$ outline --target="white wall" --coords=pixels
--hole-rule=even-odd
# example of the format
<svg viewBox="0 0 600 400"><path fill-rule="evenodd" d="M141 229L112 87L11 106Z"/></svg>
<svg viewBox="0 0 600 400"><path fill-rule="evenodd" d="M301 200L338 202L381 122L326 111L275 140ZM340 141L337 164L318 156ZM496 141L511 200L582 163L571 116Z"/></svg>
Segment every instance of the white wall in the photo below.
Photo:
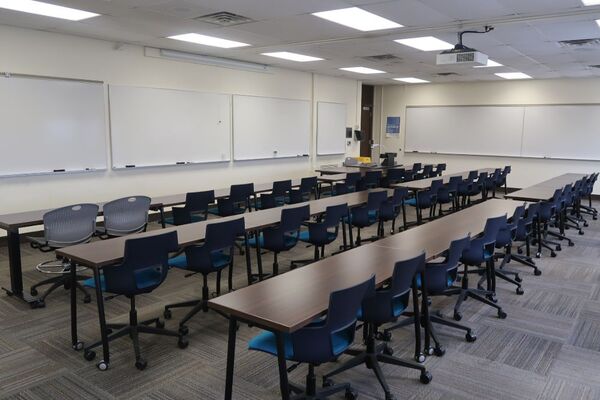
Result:
<svg viewBox="0 0 600 400"><path fill-rule="evenodd" d="M381 121L381 139L386 151L396 151L400 148L404 149L406 106L477 105L540 104L581 104L600 103L600 79L564 79L459 83L408 85L391 85L382 87L382 105L375 113ZM511 157L493 157L402 153L400 160L405 163L422 162L433 163L444 162L448 163L448 171L462 171L480 167L501 167L508 164L513 167L507 184L512 187L526 187L566 172L577 172L586 173L600 171L600 162L563 160L551 160ZM399 139L385 137L385 121L387 116L401 116L401 130ZM600 186L595 188L595 193L600 193ZM600 160L600 148L597 156Z"/></svg>
<svg viewBox="0 0 600 400"><path fill-rule="evenodd" d="M360 123L359 113L361 85L359 81L324 76L289 70L273 69L271 73L257 73L154 58L144 56L144 47L127 45L117 51L111 42L31 30L0 26L0 71L27 74L103 81L107 84L168 88L310 100L314 102L326 101L347 103L349 127ZM82 201L101 201L132 194L159 195L206 189L227 187L231 184L249 181L261 183L279 179L301 177L312 173L315 165L342 161L343 156L329 157L315 157L316 120L313 116L312 153L310 159L289 159L224 163L176 167L162 167L122 171L111 171L58 176L47 176L0 178L0 214L44 208L50 208ZM347 149L350 155L358 154L358 146L354 143ZM108 113L106 139L110 143ZM56 157L68 157L68 154L56 154ZM107 151L110 158L110 145Z"/></svg>

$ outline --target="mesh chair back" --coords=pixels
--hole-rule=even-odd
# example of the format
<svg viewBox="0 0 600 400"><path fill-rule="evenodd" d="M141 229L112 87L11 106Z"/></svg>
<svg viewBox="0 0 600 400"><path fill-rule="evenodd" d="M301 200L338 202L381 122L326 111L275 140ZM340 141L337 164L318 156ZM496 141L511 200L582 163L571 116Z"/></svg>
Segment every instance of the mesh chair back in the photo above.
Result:
<svg viewBox="0 0 600 400"><path fill-rule="evenodd" d="M49 247L56 248L64 247L89 241L93 235L96 229L96 219L98 214L99 208L96 204L78 204L56 209L45 213L43 217L44 229L44 237Z"/></svg>
<svg viewBox="0 0 600 400"><path fill-rule="evenodd" d="M151 202L150 198L146 196L132 196L110 201L103 206L104 222L104 226L107 234L111 236L119 236L139 232L145 230L148 220L148 213Z"/></svg>
<svg viewBox="0 0 600 400"><path fill-rule="evenodd" d="M150 292L160 285L166 277L168 272L168 258L169 252L177 251L178 247L177 231L172 231L168 233L126 240L123 261L120 265L104 269L103 274L107 292L129 296Z"/></svg>

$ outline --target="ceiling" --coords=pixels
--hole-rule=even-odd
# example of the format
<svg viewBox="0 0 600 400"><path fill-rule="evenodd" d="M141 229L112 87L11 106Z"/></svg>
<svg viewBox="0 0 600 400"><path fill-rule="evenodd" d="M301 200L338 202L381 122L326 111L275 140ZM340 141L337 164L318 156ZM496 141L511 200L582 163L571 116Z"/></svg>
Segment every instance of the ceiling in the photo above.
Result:
<svg viewBox="0 0 600 400"><path fill-rule="evenodd" d="M600 77L600 68L589 67L600 64L600 46L575 49L561 47L556 41L600 37L600 29L595 20L600 18L600 6L584 7L580 0L398 0L392 1L370 0L43 0L51 3L103 14L99 17L73 22L0 9L0 24L9 25L108 40L217 56L336 76L352 77L376 84L399 84L391 79L397 77L415 77L435 82L491 80L502 80L493 73L521 71L537 79L559 78ZM395 43L394 39L421 36L433 36L452 43L457 42L456 33L462 29L479 29L488 24L494 25L495 30L485 35L465 35L465 44L478 50L505 66L494 68L473 68L469 66L435 66L435 52L424 52ZM382 31L362 32L315 17L310 13L357 6L405 26L401 28ZM199 33L248 43L253 46L234 49L222 49L175 41L165 37L190 32ZM227 11L250 18L253 22L227 27L196 21L197 17L221 11ZM275 59L260 54L268 51L289 51L324 58L323 61L304 63ZM363 75L341 71L339 67L363 66L383 70L387 74ZM398 58L391 61L372 61L363 57L390 54ZM456 73L449 76L439 76L438 73Z"/></svg>

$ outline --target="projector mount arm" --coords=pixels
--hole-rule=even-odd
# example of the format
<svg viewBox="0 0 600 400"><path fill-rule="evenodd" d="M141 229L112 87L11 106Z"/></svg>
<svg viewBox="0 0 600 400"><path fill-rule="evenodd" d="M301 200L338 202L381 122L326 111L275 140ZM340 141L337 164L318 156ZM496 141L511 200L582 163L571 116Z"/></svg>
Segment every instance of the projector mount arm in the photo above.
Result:
<svg viewBox="0 0 600 400"><path fill-rule="evenodd" d="M488 33L493 30L494 30L494 26L486 26L485 25L484 30L468 30L462 31L458 33L458 37L459 43L455 45L454 50L463 50L467 51L471 49L463 45L463 35L467 33L472 33L483 34Z"/></svg>

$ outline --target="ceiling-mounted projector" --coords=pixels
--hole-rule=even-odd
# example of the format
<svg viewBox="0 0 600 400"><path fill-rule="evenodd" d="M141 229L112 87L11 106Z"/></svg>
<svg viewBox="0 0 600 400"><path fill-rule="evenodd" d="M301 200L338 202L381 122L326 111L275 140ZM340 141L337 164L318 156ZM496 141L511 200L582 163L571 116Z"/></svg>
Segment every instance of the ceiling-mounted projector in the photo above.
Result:
<svg viewBox="0 0 600 400"><path fill-rule="evenodd" d="M444 51L437 55L436 60L436 65L486 65L488 61L488 56L476 50L463 45L463 41L462 38L465 33L487 33L494 29L492 26L486 26L484 31L463 31L458 33L459 41L453 49Z"/></svg>

